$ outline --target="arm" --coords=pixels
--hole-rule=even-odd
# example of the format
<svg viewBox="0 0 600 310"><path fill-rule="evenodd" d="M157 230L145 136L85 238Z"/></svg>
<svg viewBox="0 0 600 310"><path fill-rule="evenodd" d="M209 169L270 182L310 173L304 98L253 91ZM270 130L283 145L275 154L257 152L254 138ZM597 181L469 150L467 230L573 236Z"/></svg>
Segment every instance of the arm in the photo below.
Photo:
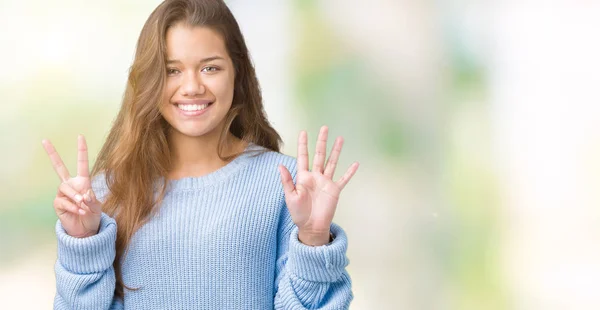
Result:
<svg viewBox="0 0 600 310"><path fill-rule="evenodd" d="M280 223L278 239L278 256L276 268L275 292L275 309L348 309L353 297L351 289L351 279L345 268L349 262L346 256L347 238L341 227L334 223L331 224L331 232L335 236L333 242L320 246L309 246L300 242L298 238L298 229L291 219L286 207L284 207Z"/></svg>
<svg viewBox="0 0 600 310"><path fill-rule="evenodd" d="M278 165L285 197L285 202L279 223L276 280L275 309L347 309L353 297L351 289L351 280L345 268L349 263L346 257L347 239L345 233L340 227L332 222L341 191L352 177L358 168L358 163L353 164L338 182L332 180L344 140L339 136L335 141L331 154L325 165L325 161L328 127L322 126L319 135L312 170L308 170L307 132L301 131L298 140L298 156L296 165L290 165L290 170L283 165ZM336 238L328 244L330 233Z"/></svg>
<svg viewBox="0 0 600 310"><path fill-rule="evenodd" d="M109 191L103 173L91 180L89 170L87 144L83 135L78 135L77 175L72 177L63 162L60 156L50 141L44 139L42 143L52 163L54 169L61 180L53 205L59 219L56 225L56 230L58 245L58 257L55 267L57 293L55 297L54 309L108 309L112 303L116 283L113 265L116 255L115 244L117 232L115 220L102 212L103 197ZM113 309L119 309L119 304L115 302Z"/></svg>
<svg viewBox="0 0 600 310"><path fill-rule="evenodd" d="M84 238L76 238L67 234L59 221L57 221L56 230L58 245L58 258L55 265L56 283L57 290L54 302L54 309L122 309L122 305L113 302L115 286L115 275L113 265L115 257L116 221L103 213L98 234Z"/></svg>

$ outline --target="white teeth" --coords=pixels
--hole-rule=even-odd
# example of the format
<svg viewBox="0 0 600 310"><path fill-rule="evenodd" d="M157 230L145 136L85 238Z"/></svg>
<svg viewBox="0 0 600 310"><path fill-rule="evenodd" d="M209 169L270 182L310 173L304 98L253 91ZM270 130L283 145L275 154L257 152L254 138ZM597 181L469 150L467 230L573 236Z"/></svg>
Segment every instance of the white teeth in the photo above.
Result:
<svg viewBox="0 0 600 310"><path fill-rule="evenodd" d="M208 108L208 104L199 105L193 104L189 105L177 104L178 108L185 111L197 111L205 109L207 106Z"/></svg>

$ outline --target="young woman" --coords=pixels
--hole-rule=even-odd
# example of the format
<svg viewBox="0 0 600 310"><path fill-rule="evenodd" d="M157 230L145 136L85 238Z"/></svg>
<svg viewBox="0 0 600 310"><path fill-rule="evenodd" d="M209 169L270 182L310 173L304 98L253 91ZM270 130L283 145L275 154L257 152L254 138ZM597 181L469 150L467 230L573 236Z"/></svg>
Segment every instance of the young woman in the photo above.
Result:
<svg viewBox="0 0 600 310"><path fill-rule="evenodd" d="M54 204L57 215L58 258L55 266L57 285L54 309L347 309L353 297L350 278L345 269L347 241L344 231L332 221L341 191L357 170L359 163L354 163L339 181L332 180L343 142L342 137L337 138L326 163L327 126L321 128L311 171L308 166L307 135L304 131L299 134L297 159L279 153L280 137L265 118L258 81L239 27L222 0L167 0L156 8L142 28L121 109L99 154L93 172L89 173L86 140L79 135L77 176L71 176L51 143L44 139L43 144L61 181Z"/></svg>

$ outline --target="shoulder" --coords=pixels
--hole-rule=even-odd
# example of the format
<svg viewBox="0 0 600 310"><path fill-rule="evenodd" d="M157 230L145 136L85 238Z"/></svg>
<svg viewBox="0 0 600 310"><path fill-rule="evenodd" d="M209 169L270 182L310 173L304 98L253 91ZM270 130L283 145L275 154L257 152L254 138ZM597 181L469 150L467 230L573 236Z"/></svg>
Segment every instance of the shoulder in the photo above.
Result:
<svg viewBox="0 0 600 310"><path fill-rule="evenodd" d="M274 172L279 177L278 167L280 164L287 168L290 172L294 178L296 174L296 158L292 156L277 152L269 150L260 146L254 146L248 156L250 157L250 170L254 172Z"/></svg>

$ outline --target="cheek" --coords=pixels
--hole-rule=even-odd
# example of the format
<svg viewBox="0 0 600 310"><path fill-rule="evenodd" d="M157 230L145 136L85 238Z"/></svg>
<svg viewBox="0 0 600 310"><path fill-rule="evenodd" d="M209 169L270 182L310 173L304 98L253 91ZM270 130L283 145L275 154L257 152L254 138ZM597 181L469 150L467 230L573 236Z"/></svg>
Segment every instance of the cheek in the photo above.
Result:
<svg viewBox="0 0 600 310"><path fill-rule="evenodd" d="M170 110L167 108L171 106L171 100L175 94L176 89L177 89L176 85L173 85L173 83L168 83L168 81L163 89L162 97L162 101L160 102L159 111L163 117L168 117L168 114L170 114ZM167 115L164 114L166 113Z"/></svg>
<svg viewBox="0 0 600 310"><path fill-rule="evenodd" d="M234 89L234 85L233 80L230 75L223 75L216 79L209 81L206 85L210 90L217 98L219 100L223 101L227 101L227 103L231 103L233 96Z"/></svg>
<svg viewBox="0 0 600 310"><path fill-rule="evenodd" d="M174 96L177 89L177 87L176 83L172 80L167 79L166 83L165 81L165 86L163 90L163 100L165 103L169 103L170 99Z"/></svg>

